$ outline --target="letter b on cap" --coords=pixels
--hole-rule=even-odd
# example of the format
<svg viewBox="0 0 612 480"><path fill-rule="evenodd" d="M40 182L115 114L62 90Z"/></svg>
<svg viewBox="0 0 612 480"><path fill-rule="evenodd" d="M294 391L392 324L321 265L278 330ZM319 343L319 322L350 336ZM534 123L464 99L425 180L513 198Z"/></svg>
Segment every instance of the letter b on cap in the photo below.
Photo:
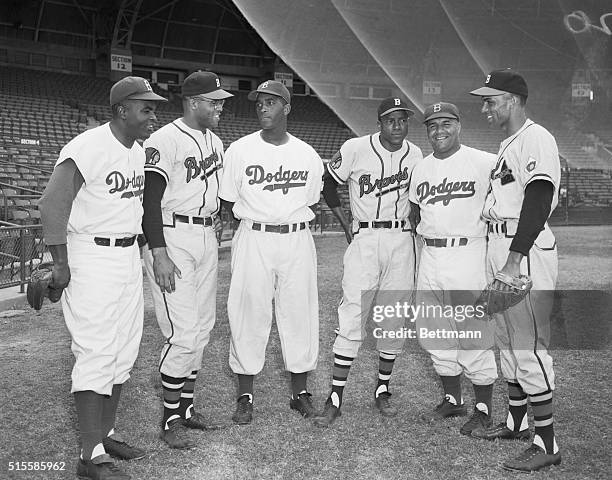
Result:
<svg viewBox="0 0 612 480"><path fill-rule="evenodd" d="M394 105L396 106L400 106L401 104L401 100L398 98L394 98Z"/></svg>
<svg viewBox="0 0 612 480"><path fill-rule="evenodd" d="M433 106L433 112L439 112L441 109L441 105L442 104L438 103Z"/></svg>
<svg viewBox="0 0 612 480"><path fill-rule="evenodd" d="M488 75L487 76L485 82L485 84L488 84L490 80L491 76L490 74Z"/></svg>

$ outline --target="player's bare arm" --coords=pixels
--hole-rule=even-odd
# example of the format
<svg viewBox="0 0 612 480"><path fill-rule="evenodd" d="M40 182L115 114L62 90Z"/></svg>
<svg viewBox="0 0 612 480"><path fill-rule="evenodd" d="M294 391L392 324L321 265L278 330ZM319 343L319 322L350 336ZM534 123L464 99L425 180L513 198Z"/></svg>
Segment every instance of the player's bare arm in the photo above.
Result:
<svg viewBox="0 0 612 480"><path fill-rule="evenodd" d="M53 271L53 288L62 289L66 287L70 280L70 271L67 252L67 226L74 198L84 183L83 177L72 159L67 159L56 167L42 196L39 204L45 239L54 262Z"/></svg>
<svg viewBox="0 0 612 480"><path fill-rule="evenodd" d="M172 293L175 289L175 274L180 278L181 273L169 256L166 249L166 245L163 233L163 226L161 210L161 200L166 188L166 182L163 176L154 172L145 172L145 185L143 197L143 202L144 212L142 226L154 259L153 269L154 268L155 281L163 292Z"/></svg>
<svg viewBox="0 0 612 480"><path fill-rule="evenodd" d="M352 230L349 222L345 215L337 192L337 188L339 184L326 169L323 176L324 185L323 188L323 196L328 206L339 221L345 233L346 239L349 244L352 242L353 236ZM334 158L339 155L338 153Z"/></svg>

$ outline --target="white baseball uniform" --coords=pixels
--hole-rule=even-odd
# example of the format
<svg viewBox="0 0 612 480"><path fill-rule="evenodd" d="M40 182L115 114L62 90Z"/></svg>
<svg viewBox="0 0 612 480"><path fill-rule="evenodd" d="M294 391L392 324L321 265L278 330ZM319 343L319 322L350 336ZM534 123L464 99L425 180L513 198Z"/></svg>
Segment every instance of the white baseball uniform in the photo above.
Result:
<svg viewBox="0 0 612 480"><path fill-rule="evenodd" d="M82 133L69 142L61 151L56 166L68 159L73 160L84 178L84 184L74 199L67 229L67 250L71 274L71 279L61 298L65 321L72 338L72 351L76 359L72 374L72 392L91 390L102 395L111 395L114 384L121 384L126 381L137 356L142 333L144 308L142 286L142 270L138 246L135 238L141 231L145 152L136 141L130 150L116 140L108 123Z"/></svg>
<svg viewBox="0 0 612 480"><path fill-rule="evenodd" d="M175 291L170 294L161 291L155 281L152 252L147 249L144 254L145 267L150 284L158 323L166 340L160 357L160 372L176 378L186 377L201 366L203 351L209 340L216 316L218 245L212 217L218 212L220 204L218 193L223 164L223 143L209 128L204 132L190 128L180 118L155 131L144 143L147 156L145 171L158 173L164 177L166 185L161 204L164 237L168 255L181 272L181 278L175 278Z"/></svg>
<svg viewBox="0 0 612 480"><path fill-rule="evenodd" d="M397 301L411 303L416 265L414 238L408 220L410 210L408 188L412 171L417 162L422 160L422 152L417 146L406 140L398 151L391 152L384 148L380 141L380 132L346 141L328 165L327 169L334 179L342 184L348 183L351 212L353 216L353 240L346 250L343 261L344 267L342 284L343 296L338 311L339 327L333 349L335 354L355 358L366 333L365 326L376 295L379 290L398 291ZM378 337L377 350L396 354L401 352L404 342L403 338ZM398 330L404 326L404 318L386 318L379 326L384 330Z"/></svg>
<svg viewBox="0 0 612 480"><path fill-rule="evenodd" d="M232 240L231 281L228 299L228 314L231 331L230 366L236 374L256 375L263 367L272 318L272 300L274 300L276 318L286 370L295 373L307 372L316 368L319 344L319 324L316 251L308 223L315 216L309 206L319 202L322 185L323 162L310 145L289 134L288 143L276 146L262 140L261 132L257 131L236 141L227 149L225 167L219 194L221 198L234 203L233 214L242 221Z"/></svg>
<svg viewBox="0 0 612 480"><path fill-rule="evenodd" d="M486 224L481 218L480 214L489 186L489 176L496 160L495 155L463 145L460 149L448 158L440 159L431 154L414 168L409 193L410 201L419 205L421 218L416 232L421 236L423 245L419 263L415 304L445 307L451 306L459 315L437 315L441 310L432 309L426 314L417 315L415 320L420 344L430 353L436 372L441 376L457 376L463 372L474 385L490 385L498 377L493 350L493 329L487 321L472 314L466 315L464 307L473 305L477 297L486 285ZM450 332L465 333L468 338L457 338L452 335L432 338L420 334L423 328L429 332L440 330ZM475 338L471 338L469 332L474 332Z"/></svg>
<svg viewBox="0 0 612 480"><path fill-rule="evenodd" d="M554 375L552 359L547 350L550 336L550 319L558 270L558 262L555 236L546 223L528 254L521 263L521 273L529 275L533 282L533 288L525 301L496 316L496 340L499 347L502 373L507 380L519 384L527 394L532 395L548 390L554 390ZM483 217L489 221L489 245L487 259L489 280L505 265L511 243L517 228L526 187L531 181L542 180L551 182L555 188L550 212L557 206L560 180L560 163L555 139L546 129L530 120L526 120L525 124L513 135L502 141L495 166L490 175L490 189L483 211Z"/></svg>

